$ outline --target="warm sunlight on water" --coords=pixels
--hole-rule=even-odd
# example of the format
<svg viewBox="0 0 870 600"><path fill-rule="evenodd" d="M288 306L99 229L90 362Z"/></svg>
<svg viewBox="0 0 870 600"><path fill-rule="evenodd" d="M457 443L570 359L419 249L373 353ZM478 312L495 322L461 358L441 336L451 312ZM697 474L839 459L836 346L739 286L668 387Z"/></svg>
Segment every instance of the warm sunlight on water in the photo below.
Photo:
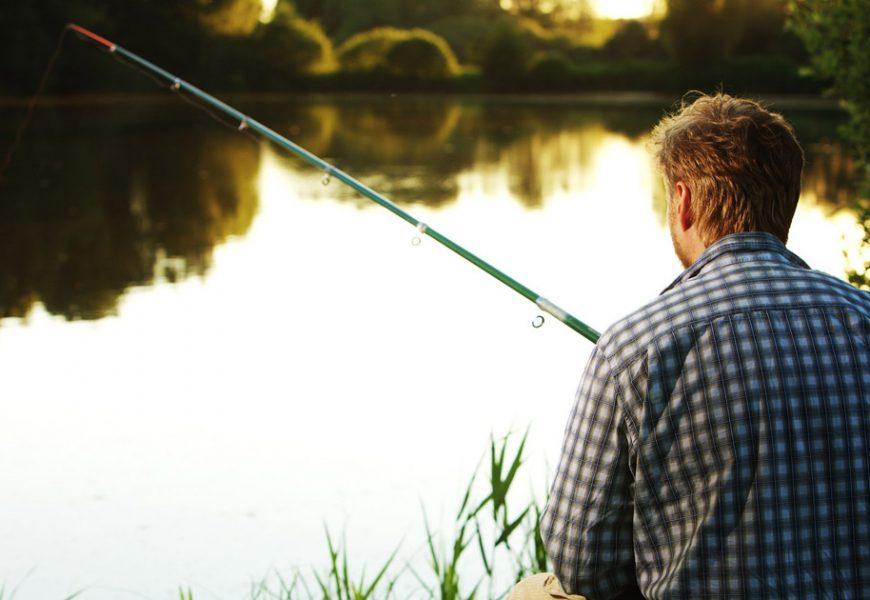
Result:
<svg viewBox="0 0 870 600"><path fill-rule="evenodd" d="M436 520L449 521L490 434L533 425L524 485L542 497L577 381L592 345L557 322L533 330L534 306L430 240L413 246L414 229L297 162L175 106L159 104L147 109L124 106L46 111L19 165L3 213L0 349L5 398L0 415L0 466L6 491L0 528L0 581L22 584L17 598L49 598L87 588L86 598L175 597L179 585L192 585L203 597L242 598L252 580L278 569L324 565L323 523L346 533L352 556L375 565L402 540L405 559L422 557L421 501ZM252 105L247 109L403 204L407 209L600 330L654 296L680 272L665 227L663 194L645 146L646 133L661 111L494 102L354 99ZM808 135L808 183L789 246L814 266L841 276L863 233L841 198L848 195L849 162L812 151L818 139ZM833 136L835 119L811 113L795 119Z"/></svg>

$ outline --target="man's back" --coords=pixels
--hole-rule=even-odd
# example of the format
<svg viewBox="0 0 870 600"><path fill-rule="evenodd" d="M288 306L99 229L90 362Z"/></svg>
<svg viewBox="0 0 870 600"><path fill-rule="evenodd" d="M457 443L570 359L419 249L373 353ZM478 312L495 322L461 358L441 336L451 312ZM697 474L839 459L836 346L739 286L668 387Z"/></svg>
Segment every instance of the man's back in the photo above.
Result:
<svg viewBox="0 0 870 600"><path fill-rule="evenodd" d="M590 361L567 431L565 447L542 526L548 552L566 589L605 598L635 579L645 597L662 597L870 597L870 296L828 275L810 270L769 233L742 233L719 239L658 299L607 330Z"/></svg>

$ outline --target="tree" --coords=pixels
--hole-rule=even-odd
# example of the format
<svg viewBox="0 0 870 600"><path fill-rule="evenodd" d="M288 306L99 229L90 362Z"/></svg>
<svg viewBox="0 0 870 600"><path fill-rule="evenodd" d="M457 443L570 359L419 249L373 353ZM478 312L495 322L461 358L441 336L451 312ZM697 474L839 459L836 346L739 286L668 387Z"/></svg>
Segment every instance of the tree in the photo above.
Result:
<svg viewBox="0 0 870 600"><path fill-rule="evenodd" d="M783 39L786 16L786 5L785 0L727 0L724 8L725 26L729 31L729 44L735 54L762 54L777 50L776 46Z"/></svg>
<svg viewBox="0 0 870 600"><path fill-rule="evenodd" d="M720 62L729 52L728 33L721 20L724 3L714 0L667 0L667 14L660 25L663 39L674 58L688 68L696 69L711 63Z"/></svg>
<svg viewBox="0 0 870 600"><path fill-rule="evenodd" d="M840 0L833 2L822 0L798 0L793 2L790 25L804 41L810 54L812 69L820 76L832 81L832 90L842 101L851 118L847 131L848 137L854 144L862 163L867 166L870 149L870 13L865 0Z"/></svg>
<svg viewBox="0 0 870 600"><path fill-rule="evenodd" d="M508 24L502 24L495 32L485 53L482 68L482 73L489 85L498 90L507 91L513 90L520 82L528 67L531 60L531 50L524 36L515 28Z"/></svg>
<svg viewBox="0 0 870 600"><path fill-rule="evenodd" d="M622 59L629 58L659 58L661 54L661 47L657 40L652 39L643 24L635 20L630 20L622 24L619 28L604 45L602 49L605 55L609 57Z"/></svg>
<svg viewBox="0 0 870 600"><path fill-rule="evenodd" d="M786 0L667 0L667 13L662 22L663 37L674 57L685 66L698 67L716 63L735 55L759 55L786 51L790 54L796 54L784 29L786 14Z"/></svg>
<svg viewBox="0 0 870 600"><path fill-rule="evenodd" d="M458 69L458 64L455 56L447 43L440 37L430 32L422 30L415 30L408 38L395 43L385 55L385 65L387 70L395 75L431 79L443 79L456 73Z"/></svg>
<svg viewBox="0 0 870 600"><path fill-rule="evenodd" d="M262 0L212 0L200 4L201 18L204 24L216 33L226 35L249 35L256 28L262 9Z"/></svg>
<svg viewBox="0 0 870 600"><path fill-rule="evenodd" d="M431 78L445 78L458 72L458 62L455 55L445 40L432 32L418 28L407 30L390 27L379 27L353 36L338 48L337 53L338 60L342 69L349 72L363 72L384 71L394 75L406 77Z"/></svg>
<svg viewBox="0 0 870 600"><path fill-rule="evenodd" d="M332 46L329 39L317 23L300 18L295 12L293 5L285 0L278 2L273 19L268 24L261 24L255 32L252 47L260 62L269 66L269 80L280 85L282 80L286 82L301 74L313 72L329 63L332 58Z"/></svg>
<svg viewBox="0 0 870 600"><path fill-rule="evenodd" d="M532 19L543 24L552 25L567 21L577 21L587 19L593 14L588 0L511 0L505 3L499 1L498 6L504 7L512 14Z"/></svg>
<svg viewBox="0 0 870 600"><path fill-rule="evenodd" d="M350 72L367 72L377 70L383 67L385 56L396 42L406 39L407 31L391 27L380 27L356 34L344 42L337 50L337 56L341 69Z"/></svg>
<svg viewBox="0 0 870 600"><path fill-rule="evenodd" d="M862 250L865 257L870 255L870 159L870 13L865 0L793 0L790 26L804 41L811 57L812 69L820 76L832 80L832 92L837 95L850 115L850 122L844 129L844 133L854 147L862 175L859 196L856 202L860 220L865 230ZM858 287L870 290L870 261L865 261L863 272L849 272L850 281Z"/></svg>

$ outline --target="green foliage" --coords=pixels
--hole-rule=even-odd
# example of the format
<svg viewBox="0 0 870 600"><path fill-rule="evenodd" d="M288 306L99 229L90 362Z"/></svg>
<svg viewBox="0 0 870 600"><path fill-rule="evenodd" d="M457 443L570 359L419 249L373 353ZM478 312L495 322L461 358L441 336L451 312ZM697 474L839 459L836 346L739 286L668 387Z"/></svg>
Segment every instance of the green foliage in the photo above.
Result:
<svg viewBox="0 0 870 600"><path fill-rule="evenodd" d="M469 521L462 521L455 536L450 553L440 552L436 549L436 538L424 513L424 522L431 569L436 581L437 588L430 585L421 577L414 573L422 587L429 593L430 597L436 597L442 600L470 600L474 598L480 585L479 581L467 595L462 594L460 583L459 561L474 539L473 533L469 534ZM487 572L490 566L486 565Z"/></svg>
<svg viewBox="0 0 870 600"><path fill-rule="evenodd" d="M695 69L700 68L712 62L719 62L729 54L728 32L721 21L724 3L718 0L668 0L666 16L661 23L662 36L668 48L675 59L687 67Z"/></svg>
<svg viewBox="0 0 870 600"><path fill-rule="evenodd" d="M532 51L525 36L515 28L507 25L501 25L496 31L489 43L482 64L482 74L486 82L491 88L501 91L516 91L520 83L520 79L532 60Z"/></svg>
<svg viewBox="0 0 870 600"><path fill-rule="evenodd" d="M470 479L455 519L453 536L448 542L449 549L444 549L425 512L423 517L430 574L419 573L408 566L391 573L399 549L395 549L370 580L366 578L365 569L357 570L349 563L346 541L337 546L327 528L328 566L324 572L313 571L315 585L310 586L304 575L296 570L289 582L276 574L273 580L264 580L252 587L250 600L272 599L295 600L320 598L324 600L363 600L392 598L397 584L404 573L409 571L427 598L443 600L503 599L515 582L527 575L549 570L550 566L540 535L540 507L534 500L515 509L512 491L521 465L527 436L527 431L517 444L512 444L511 434L499 439L491 439L489 451L489 490L481 500L476 497L477 471ZM179 588L179 600L193 600L192 590ZM474 581L468 582L462 579L474 571L484 573ZM502 581L497 572L510 574L509 580ZM506 568L496 569L503 561Z"/></svg>
<svg viewBox="0 0 870 600"><path fill-rule="evenodd" d="M831 80L833 92L842 99L851 116L851 122L847 132L855 146L861 160L866 164L870 150L870 13L864 0L841 0L834 2L819 0L800 0L793 3L791 26L804 41L810 53L812 68L818 75Z"/></svg>
<svg viewBox="0 0 870 600"><path fill-rule="evenodd" d="M501 598L507 590L499 593L494 588L498 562L508 560L513 566L514 577L511 584L534 569L546 570L548 565L545 552L542 558L537 555L537 548L543 548L538 523L529 524L530 516L540 517L535 501L514 508L511 491L522 463L528 430L508 455L512 435L500 439L490 438L488 493L481 499L477 499L474 492L477 473L473 475L467 487L455 519L453 540L448 551L437 549L437 540L424 513L424 519L431 570L437 584L433 586L418 574L413 574L429 595L444 600L459 600L476 598L482 593L482 587L486 584L486 598ZM485 576L481 579L464 586L460 580L463 560L474 556L475 549ZM482 515L490 515L491 519L484 519ZM531 552L526 551L531 546L536 549Z"/></svg>
<svg viewBox="0 0 870 600"><path fill-rule="evenodd" d="M569 20L579 20L589 18L592 13L590 0L512 0L507 6L507 10L512 14L540 22L548 25Z"/></svg>
<svg viewBox="0 0 870 600"><path fill-rule="evenodd" d="M213 0L209 2L200 2L202 7L200 17L203 23L214 32L225 35L248 35L253 32L258 23L262 8L261 0Z"/></svg>
<svg viewBox="0 0 870 600"><path fill-rule="evenodd" d="M250 50L262 61L270 66L271 76L281 78L321 70L329 65L332 59L332 43L317 23L305 20L297 16L288 2L282 0L276 8L274 17L269 23L260 25L255 33Z"/></svg>
<svg viewBox="0 0 870 600"><path fill-rule="evenodd" d="M379 71L398 76L426 78L445 78L458 72L458 61L446 41L432 32L421 29L403 30L390 27L381 27L354 35L338 48L337 55L338 61L343 71L361 73Z"/></svg>
<svg viewBox="0 0 870 600"><path fill-rule="evenodd" d="M856 287L870 292L870 203L864 199L859 206L859 222L862 225L864 232L863 238L858 252L864 257L864 262L863 266L857 268L847 267L847 278L850 283ZM848 260L848 253L844 252Z"/></svg>
<svg viewBox="0 0 870 600"><path fill-rule="evenodd" d="M546 27L534 20L526 18L518 18L502 17L497 24L496 31L501 28L512 29L522 40L524 45L533 51L543 52L553 50L568 51L576 47L573 37L577 32L573 30L568 30L557 27Z"/></svg>
<svg viewBox="0 0 870 600"><path fill-rule="evenodd" d="M784 32L786 9L785 0L667 0L667 13L661 25L663 38L674 58L686 67L698 69L736 55L763 54L782 51L789 47L790 42ZM789 53L796 54L793 48Z"/></svg>
<svg viewBox="0 0 870 600"><path fill-rule="evenodd" d="M625 88L632 61L657 61L655 72L681 65L681 75L668 75L663 82L642 73L632 86L675 92L722 83L738 91L808 92L805 83L793 75L797 64L807 57L799 38L791 31L783 32L784 0L667 0L669 11L660 28L660 38L649 36L655 23L593 21L571 0L520 0L505 7L497 0L366 0L281 0L271 23L258 23L260 0L151 0L142 3L123 0L41 0L37 2L10 2L0 9L0 17L15 25L0 41L0 93L27 94L34 89L64 22L77 21L204 87L226 91L234 90L365 89L378 90L387 85L417 89L453 91L560 91ZM77 45L75 50L65 50L49 84L49 92L151 91L146 81L128 76L100 55ZM729 70L717 79L711 73L735 58L758 57L766 67L782 67L776 73ZM335 71L331 45L341 45L341 70ZM868 38L855 34L853 44ZM828 5L820 0L809 4Z"/></svg>
<svg viewBox="0 0 870 600"><path fill-rule="evenodd" d="M384 57L384 64L388 72L397 76L436 79L446 78L458 72L458 62L451 49L443 39L430 32L419 30L411 37L395 42Z"/></svg>
<svg viewBox="0 0 870 600"><path fill-rule="evenodd" d="M492 20L486 17L470 15L456 15L432 23L430 29L445 40L453 50L460 61L465 64L481 64L491 36L492 28Z"/></svg>
<svg viewBox="0 0 870 600"><path fill-rule="evenodd" d="M526 81L530 87L541 89L571 89L575 71L574 64L562 53L558 51L552 51L539 55L526 75Z"/></svg>
<svg viewBox="0 0 870 600"><path fill-rule="evenodd" d="M658 40L652 39L646 27L638 21L625 21L603 46L602 51L604 55L610 58L625 59L638 58L642 59L661 58L664 50Z"/></svg>
<svg viewBox="0 0 870 600"><path fill-rule="evenodd" d="M310 19L317 19L331 36L338 41L343 41L358 33L378 27L393 27L403 29L422 27L429 29L431 24L439 20L457 16L489 17L494 10L501 13L496 0L443 0L423 2L416 0L368 0L364 3L357 0L296 0L296 5L301 15Z"/></svg>
<svg viewBox="0 0 870 600"><path fill-rule="evenodd" d="M381 27L354 35L337 48L336 56L341 69L348 72L369 72L380 68L383 64L387 51L399 40L406 39L406 31L390 27Z"/></svg>
<svg viewBox="0 0 870 600"><path fill-rule="evenodd" d="M864 0L841 0L834 2L819 0L794 0L792 4L791 27L804 41L812 59L812 68L816 74L832 81L832 92L837 95L850 115L850 122L843 130L844 136L852 142L862 174L858 197L855 201L865 233L861 252L865 259L864 269L848 273L850 281L859 288L870 289L870 252L870 150L870 13Z"/></svg>
<svg viewBox="0 0 870 600"><path fill-rule="evenodd" d="M786 0L729 0L725 16L727 20L725 26L730 30L729 41L732 52L736 55L757 55L781 51L787 36L785 29L786 13Z"/></svg>
<svg viewBox="0 0 870 600"><path fill-rule="evenodd" d="M346 541L341 548L335 545L327 528L326 535L330 565L327 575L322 576L315 571L314 575L321 593L323 600L367 600L371 598L384 598L389 597L396 582L396 577L385 579L388 570L398 551L398 547L385 562L370 582L366 580L364 569L356 582L351 577L348 565L347 548ZM295 584L289 588L285 588L287 598L291 598Z"/></svg>

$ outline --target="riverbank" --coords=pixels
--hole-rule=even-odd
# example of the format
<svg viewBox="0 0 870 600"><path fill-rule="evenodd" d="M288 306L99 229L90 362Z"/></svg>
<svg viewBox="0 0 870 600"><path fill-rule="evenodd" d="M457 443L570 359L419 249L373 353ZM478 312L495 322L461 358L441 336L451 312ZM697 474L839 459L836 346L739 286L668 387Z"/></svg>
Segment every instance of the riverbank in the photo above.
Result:
<svg viewBox="0 0 870 600"><path fill-rule="evenodd" d="M214 92L213 94L231 103L243 104L250 102L278 104L299 100L312 101L330 101L335 99L369 101L401 97L405 99L419 99L440 98L471 102L503 103L513 105L543 105L603 107L667 107L679 101L681 95L661 92L637 91L607 91L560 93L513 93L389 92L323 92L312 91L298 93L276 92L253 93L249 92ZM104 106L143 103L156 104L175 102L175 96L160 92L146 93L130 92L108 93L48 95L37 98L36 105L50 107ZM747 96L762 100L771 106L786 110L843 112L837 99L809 94L775 94L747 92ZM25 96L0 96L0 109L26 107L32 98Z"/></svg>

